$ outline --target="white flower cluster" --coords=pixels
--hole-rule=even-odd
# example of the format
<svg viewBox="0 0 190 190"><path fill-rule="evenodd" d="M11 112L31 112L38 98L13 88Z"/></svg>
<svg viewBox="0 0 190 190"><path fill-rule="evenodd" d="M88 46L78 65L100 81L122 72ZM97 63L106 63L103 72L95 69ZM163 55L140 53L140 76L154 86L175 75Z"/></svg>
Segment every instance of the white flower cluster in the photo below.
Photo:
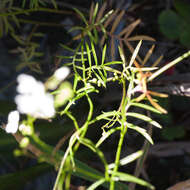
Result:
<svg viewBox="0 0 190 190"><path fill-rule="evenodd" d="M10 112L8 116L8 121L5 130L8 133L16 133L18 129L19 125L19 112L22 114L26 114L31 116L35 118L40 118L45 119L52 118L55 114L54 99L52 95L46 92L44 85L42 82L38 81L33 77L29 75L25 74L22 74L18 76L17 80L18 84L17 89L18 94L15 98L15 101L17 105L17 110L13 111ZM65 79L69 73L69 68L65 67L63 67L55 71L54 76L60 81Z"/></svg>
<svg viewBox="0 0 190 190"><path fill-rule="evenodd" d="M53 117L55 113L53 96L48 93L46 93L45 88L42 82L35 80L32 76L24 74L22 74L17 77L18 85L17 90L19 94L15 98L15 103L16 101L18 111L23 114L28 114L36 118L44 118L44 119Z"/></svg>

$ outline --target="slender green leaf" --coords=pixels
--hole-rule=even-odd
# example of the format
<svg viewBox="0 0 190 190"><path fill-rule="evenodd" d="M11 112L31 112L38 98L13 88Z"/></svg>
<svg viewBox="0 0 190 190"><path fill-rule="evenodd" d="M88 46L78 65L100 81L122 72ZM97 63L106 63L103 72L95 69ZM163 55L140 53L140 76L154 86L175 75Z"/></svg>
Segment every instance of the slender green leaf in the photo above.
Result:
<svg viewBox="0 0 190 190"><path fill-rule="evenodd" d="M105 60L106 53L107 45L105 43L102 53L102 61L101 65L103 65Z"/></svg>
<svg viewBox="0 0 190 190"><path fill-rule="evenodd" d="M60 43L59 45L66 50L70 51L75 53L75 50L71 48L70 47Z"/></svg>
<svg viewBox="0 0 190 190"><path fill-rule="evenodd" d="M154 186L153 186L149 183L143 180L129 174L124 173L120 172L116 172L110 171L111 174L115 174L114 175L117 181L119 178L119 181L123 181L136 183L140 185L145 186L153 190L154 188L155 190Z"/></svg>
<svg viewBox="0 0 190 190"><path fill-rule="evenodd" d="M98 33L97 29L95 28L93 28L94 37L94 41L96 45L97 44L99 40Z"/></svg>
<svg viewBox="0 0 190 190"><path fill-rule="evenodd" d="M90 37L90 41L95 43L96 41L96 40L93 34L90 30L87 29L86 31L89 37Z"/></svg>
<svg viewBox="0 0 190 190"><path fill-rule="evenodd" d="M110 67L106 66L104 66L104 70L105 68L106 70L114 73L121 74L121 71L119 71Z"/></svg>
<svg viewBox="0 0 190 190"><path fill-rule="evenodd" d="M77 93L75 94L78 94L85 91L86 92L88 90L95 90L95 87L91 85L89 86L88 86L81 88L75 92Z"/></svg>
<svg viewBox="0 0 190 190"><path fill-rule="evenodd" d="M115 131L120 130L120 127L115 127L117 128L110 129L110 130L106 132L104 131L101 138L100 138L96 144L96 147L99 147L109 136L115 132Z"/></svg>
<svg viewBox="0 0 190 190"><path fill-rule="evenodd" d="M139 103L133 102L129 104L132 106L134 106L142 108L156 113L161 114L163 113L153 107L149 105L141 103Z"/></svg>
<svg viewBox="0 0 190 190"><path fill-rule="evenodd" d="M134 161L143 155L143 151L141 150L140 150L132 154L129 154L131 155L124 157L126 158L121 159L119 163L120 166L126 165ZM115 163L111 163L113 164L109 164L108 167L109 169L113 169L115 167Z"/></svg>
<svg viewBox="0 0 190 190"><path fill-rule="evenodd" d="M181 61L189 56L190 56L190 51L189 51L185 53L181 56L177 58L173 61L172 61L161 68L155 72L149 77L147 81L149 82L151 81L158 76L167 70L171 67L175 65Z"/></svg>
<svg viewBox="0 0 190 190"><path fill-rule="evenodd" d="M106 112L98 116L93 120L89 123L94 123L96 121L108 118L109 117L115 116L119 116L120 114L120 112L114 111L109 111L111 112Z"/></svg>
<svg viewBox="0 0 190 190"><path fill-rule="evenodd" d="M128 127L131 129L135 130L141 134L152 144L154 144L152 139L148 133L147 134L147 130L138 126L136 126L132 124L129 124L128 122Z"/></svg>
<svg viewBox="0 0 190 190"><path fill-rule="evenodd" d="M84 28L80 26L75 26L71 28L68 32L70 33L74 31L84 31Z"/></svg>
<svg viewBox="0 0 190 190"><path fill-rule="evenodd" d="M103 174L95 169L91 167L90 167L86 164L76 159L74 160L75 164L75 169L71 168L64 168L64 171L72 172L72 175L82 178L89 181L93 181L93 182L98 180L104 178L104 174ZM46 144L42 142L38 142L36 145L43 153L45 149L47 151L45 152L51 156L49 157L52 157L52 153L54 149L54 147ZM57 151L54 157L54 159L57 159L57 163L59 163L62 158L65 154L65 152L61 151ZM116 182L115 187L119 190L128 190L127 184L126 186L125 184L118 182ZM104 183L101 185L109 189L109 183L107 182L105 183ZM41 146L41 143L45 145L43 146ZM46 146L46 148L43 147Z"/></svg>
<svg viewBox="0 0 190 190"><path fill-rule="evenodd" d="M91 43L91 46L94 59L96 65L98 66L98 61L96 53L95 48L93 43Z"/></svg>
<svg viewBox="0 0 190 190"><path fill-rule="evenodd" d="M111 61L113 62L108 62L104 64L105 66L109 65L122 64L124 64L120 61Z"/></svg>
<svg viewBox="0 0 190 190"><path fill-rule="evenodd" d="M117 47L119 48L119 52L121 59L124 65L125 63L126 65L125 57L122 49L120 48L122 47Z"/></svg>
<svg viewBox="0 0 190 190"><path fill-rule="evenodd" d="M99 83L103 85L102 86L106 87L106 83L104 81L106 80L103 80L95 71L93 72L97 78Z"/></svg>
<svg viewBox="0 0 190 190"><path fill-rule="evenodd" d="M149 117L142 114L130 112L127 112L126 114L127 116L131 116L145 121L155 126L155 127L162 128L160 124L157 122L153 120Z"/></svg>
<svg viewBox="0 0 190 190"><path fill-rule="evenodd" d="M96 147L92 141L86 138L83 138L79 137L79 141L83 144L88 147L97 154L103 163L106 171L107 166L108 166L107 162L103 153L100 149Z"/></svg>
<svg viewBox="0 0 190 190"><path fill-rule="evenodd" d="M131 67L135 60L141 46L142 42L142 40L141 40L136 47L131 58L129 65L129 67Z"/></svg>
<svg viewBox="0 0 190 190"><path fill-rule="evenodd" d="M87 55L88 57L88 61L90 69L91 71L92 64L91 55L91 51L90 51L88 43L85 42Z"/></svg>
<svg viewBox="0 0 190 190"><path fill-rule="evenodd" d="M88 186L87 190L92 190L96 189L96 188L104 183L105 183L106 179L104 178L102 178L100 179L95 182L89 187Z"/></svg>
<svg viewBox="0 0 190 190"><path fill-rule="evenodd" d="M105 13L104 17L98 22L102 24L114 11L115 10L110 10L106 15Z"/></svg>
<svg viewBox="0 0 190 190"><path fill-rule="evenodd" d="M157 70L159 68L157 67L141 67L141 71L150 71ZM139 71L139 68L133 67L131 67L131 70L135 72Z"/></svg>
<svg viewBox="0 0 190 190"><path fill-rule="evenodd" d="M95 19L97 14L98 8L98 4L97 2L93 11L92 24L96 23L95 22Z"/></svg>
<svg viewBox="0 0 190 190"><path fill-rule="evenodd" d="M103 33L105 38L107 37L106 30L102 24L100 24L100 27Z"/></svg>
<svg viewBox="0 0 190 190"><path fill-rule="evenodd" d="M74 8L73 8L80 16L84 23L88 26L88 22L85 17L81 11L78 10L80 9Z"/></svg>

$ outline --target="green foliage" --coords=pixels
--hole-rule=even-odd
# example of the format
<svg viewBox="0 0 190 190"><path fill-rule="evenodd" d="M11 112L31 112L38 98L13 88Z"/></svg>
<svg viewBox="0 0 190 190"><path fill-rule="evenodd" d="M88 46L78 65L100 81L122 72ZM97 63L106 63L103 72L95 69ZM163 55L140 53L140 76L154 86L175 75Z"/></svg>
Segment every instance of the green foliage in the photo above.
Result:
<svg viewBox="0 0 190 190"><path fill-rule="evenodd" d="M18 28L19 26L19 22L17 18L14 14L12 16L11 12L18 11L20 10L20 8L14 7L13 4L13 0L4 0L0 2L0 38L3 37L3 36L8 34L8 32L14 32L15 30L10 21L10 20L13 21L14 25L15 23Z"/></svg>
<svg viewBox="0 0 190 190"><path fill-rule="evenodd" d="M174 4L176 11L170 10L165 10L161 12L159 16L158 21L160 28L161 32L168 38L172 40L176 40L178 39L181 43L182 44L187 47L190 47L190 34L189 36L190 31L190 27L189 23L190 17L190 4L187 2L179 0L175 0L174 3Z"/></svg>
<svg viewBox="0 0 190 190"><path fill-rule="evenodd" d="M41 6L46 6L47 4L47 2L45 2L42 0L30 0L30 2L27 1L29 0L22 0L22 6L23 8L27 5L29 4L29 7L32 8L37 8ZM51 0L52 3L55 8L57 8L57 5L55 0Z"/></svg>
<svg viewBox="0 0 190 190"><path fill-rule="evenodd" d="M178 16L174 11L170 10L165 10L167 11L162 11L162 12L159 16L159 21L158 19L159 23L161 32L169 38L169 39L174 40L178 39L179 35L180 37L181 29L181 25L180 27L181 22L180 18Z"/></svg>
<svg viewBox="0 0 190 190"><path fill-rule="evenodd" d="M20 123L30 127L32 132L27 134L21 131L12 135L19 144L18 155L31 155L41 162L46 162L52 165L59 171L54 186L54 190L61 189L69 189L72 182L72 176L80 177L93 183L87 188L91 190L101 186L111 190L118 189L125 190L129 187L123 182L131 182L154 189L151 184L135 176L120 171L120 167L129 164L144 155L146 151L141 150L125 157L121 158L124 141L127 141L126 134L130 130L137 132L143 136L149 143L153 144L153 140L150 133L143 127L146 125L153 127L161 128L161 125L152 117L151 112L159 114L167 113L165 109L160 106L152 96L167 97L165 94L154 92L148 90L148 83L154 79L170 67L176 64L184 58L189 56L189 52L180 57L162 68L158 68L154 66L147 67L145 64L152 53L148 53L143 60L138 54L143 40L155 40L146 36L141 36L129 37L132 32L141 21L138 20L126 27L117 35L114 34L125 11L109 11L105 14L106 8L106 3L100 9L98 5L92 4L88 20L87 17L81 10L74 8L73 13L80 17L84 25L73 27L71 31L76 30L81 32L71 39L76 42L76 47L70 47L62 43L60 47L63 51L68 51L70 56L57 55L59 62L67 60L64 66L68 66L72 71L72 85L68 82L58 80L51 90L57 115L66 121L63 126L56 127L55 122L49 123L42 123L42 129L37 117L28 114ZM24 37L16 34L12 28L6 29L8 25L0 27L5 27L5 32L11 31L11 35L19 44L17 50L21 55L21 62L17 68L20 69L27 66L32 70L41 73L40 66L38 60L42 57L42 53L38 51L39 44L34 42L32 37L38 36L43 37L43 33L37 33L33 31ZM97 112L94 98L103 88L105 91L110 82L120 84L122 91L120 102L117 109ZM53 9L42 8L43 1L39 0L32 0L29 5L31 9L25 9L7 14L1 14L4 20L14 15L24 14L36 11L44 11L58 13L63 13L55 8ZM92 153L95 154L102 167L102 172L98 171L84 162L79 161L76 156L82 149L84 146L88 151L87 156ZM115 157L113 159L113 163L109 164L106 158L105 151L102 146L108 139L112 135L114 135L119 133L119 139L116 143ZM102 133L102 136L97 136L96 140L92 140L87 134L91 128ZM55 147L50 145L49 140L53 136L56 140L58 136L61 139ZM178 17L170 11L169 16L173 18L172 27L175 28ZM132 53L131 58L126 59L124 44ZM75 108L81 101L86 103L84 110ZM50 91L48 87L48 82L52 81L52 76L43 84L46 91ZM140 41L134 49L130 43L132 41ZM161 22L167 17L168 11L161 16ZM119 39L120 48L114 45L114 41ZM142 122L143 126L136 126L136 119ZM178 31L172 36L172 40L178 38ZM12 179L15 174L2 177ZM27 144L22 145L22 140L27 138ZM115 57L115 52L119 52L120 58ZM23 8L28 1L23 0ZM35 28L40 23L33 23ZM59 150L63 144L64 151ZM164 20L163 29L167 23ZM112 46L107 47L110 41ZM141 94L137 98L137 92ZM56 8L55 1L52 2ZM111 51L111 62L109 55ZM4 144L8 143L1 140ZM26 175L23 171L21 174ZM159 61L155 61L154 65ZM150 101L148 105L146 101Z"/></svg>
<svg viewBox="0 0 190 190"><path fill-rule="evenodd" d="M181 138L185 136L185 129L181 126L171 126L173 127L168 127L164 128L162 132L162 136L166 139L171 141L177 139Z"/></svg>

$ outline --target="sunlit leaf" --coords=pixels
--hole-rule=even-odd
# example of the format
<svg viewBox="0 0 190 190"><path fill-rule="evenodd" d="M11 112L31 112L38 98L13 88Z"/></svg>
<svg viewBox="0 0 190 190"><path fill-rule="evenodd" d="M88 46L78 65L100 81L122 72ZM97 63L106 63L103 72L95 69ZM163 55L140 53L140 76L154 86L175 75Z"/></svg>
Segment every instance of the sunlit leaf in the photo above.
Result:
<svg viewBox="0 0 190 190"><path fill-rule="evenodd" d="M87 190L95 190L96 188L104 183L105 183L106 179L104 178L102 178L100 179L95 182L89 187L88 186Z"/></svg>
<svg viewBox="0 0 190 190"><path fill-rule="evenodd" d="M120 172L114 172L110 170L110 173L113 174L114 174L114 175L116 179L116 180L130 182L136 183L140 185L145 186L153 190L154 188L155 190L154 186L153 186L149 183L143 180L129 174Z"/></svg>
<svg viewBox="0 0 190 190"><path fill-rule="evenodd" d="M143 151L141 150L138 151L127 156L121 159L119 163L120 166L126 165L134 161L143 155ZM111 163L113 164L109 164L108 168L111 169L113 169L115 167L115 163Z"/></svg>
<svg viewBox="0 0 190 190"><path fill-rule="evenodd" d="M97 2L93 11L92 22L93 25L95 22L96 17L98 10L98 4Z"/></svg>
<svg viewBox="0 0 190 190"><path fill-rule="evenodd" d="M136 131L142 135L152 144L154 144L152 139L148 133L147 134L147 130L135 125L129 124L128 122L128 126L131 130L132 129Z"/></svg>
<svg viewBox="0 0 190 190"><path fill-rule="evenodd" d="M156 113L160 114L163 113L153 107L149 105L141 103L132 102L131 104L132 106L136 106L142 108Z"/></svg>
<svg viewBox="0 0 190 190"><path fill-rule="evenodd" d="M126 115L129 116L137 118L145 121L155 126L155 127L162 128L160 124L157 122L153 120L149 117L142 114L131 112L127 112Z"/></svg>
<svg viewBox="0 0 190 190"><path fill-rule="evenodd" d="M134 51L130 60L129 67L131 67L135 60L141 46L142 42L143 41L140 41L135 49L135 51Z"/></svg>
<svg viewBox="0 0 190 190"><path fill-rule="evenodd" d="M104 131L101 137L96 144L96 147L98 147L112 134L116 131L120 130L120 127L116 127L118 128L114 128L107 131L106 132Z"/></svg>

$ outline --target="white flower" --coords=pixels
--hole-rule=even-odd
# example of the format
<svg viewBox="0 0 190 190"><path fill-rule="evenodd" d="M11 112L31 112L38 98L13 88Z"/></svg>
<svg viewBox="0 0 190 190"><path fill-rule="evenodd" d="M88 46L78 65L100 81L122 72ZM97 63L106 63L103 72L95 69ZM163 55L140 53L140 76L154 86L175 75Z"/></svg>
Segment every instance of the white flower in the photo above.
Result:
<svg viewBox="0 0 190 190"><path fill-rule="evenodd" d="M27 95L18 95L15 97L15 101L17 105L17 110L18 108L19 112L24 114L28 114L36 118L49 118L53 117L55 113L54 106L54 101L53 96L52 96L49 94L29 95L25 94Z"/></svg>
<svg viewBox="0 0 190 190"><path fill-rule="evenodd" d="M45 88L42 82L38 81L33 77L29 75L25 74L20 74L17 78L18 85L17 87L17 91L22 94L33 94L37 93L37 94L45 92Z"/></svg>
<svg viewBox="0 0 190 190"><path fill-rule="evenodd" d="M69 74L70 73L70 69L67 67L62 67L58 69L57 69L54 74L55 78L60 81L64 80Z"/></svg>
<svg viewBox="0 0 190 190"><path fill-rule="evenodd" d="M16 109L15 111L11 111L8 116L8 120L7 124L5 128L5 131L8 133L16 133L18 129L19 123L19 113Z"/></svg>
<svg viewBox="0 0 190 190"><path fill-rule="evenodd" d="M44 119L53 117L55 113L53 96L48 93L45 92L45 89L42 82L37 81L31 76L24 74L23 74L18 77L18 80L19 84L17 90L20 94L15 97L15 101L17 105L17 109L18 109L20 113L27 114L28 114L36 118L44 118Z"/></svg>

